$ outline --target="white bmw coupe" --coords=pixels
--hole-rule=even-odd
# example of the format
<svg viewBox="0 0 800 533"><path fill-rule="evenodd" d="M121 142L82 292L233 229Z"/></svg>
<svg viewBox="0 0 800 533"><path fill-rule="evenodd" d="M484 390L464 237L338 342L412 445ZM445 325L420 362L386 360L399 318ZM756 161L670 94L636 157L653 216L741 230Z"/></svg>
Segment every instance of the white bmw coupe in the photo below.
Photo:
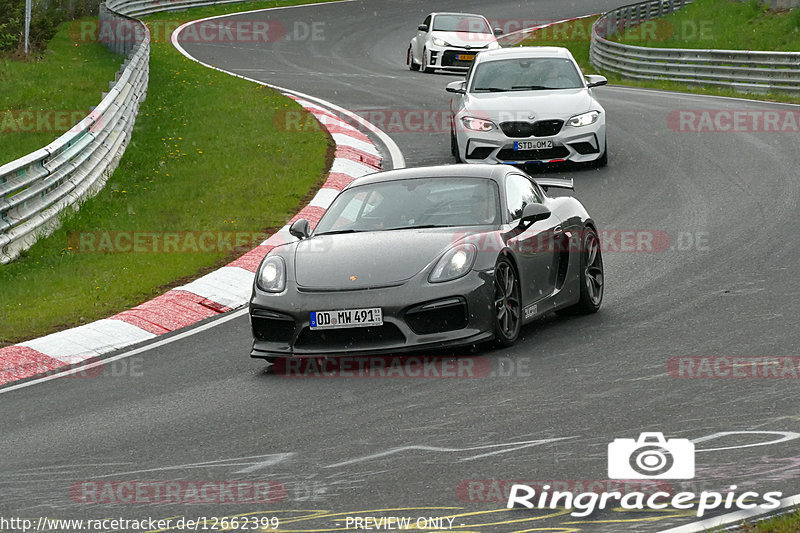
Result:
<svg viewBox="0 0 800 533"><path fill-rule="evenodd" d="M451 150L457 161L471 163L503 163L523 166L544 163L575 162L602 166L607 163L606 122L605 111L593 94L593 88L608 83L605 77L596 75L584 76L568 49L557 47L519 47L484 52L478 55L465 80L448 83L447 91L455 94L451 101Z"/></svg>

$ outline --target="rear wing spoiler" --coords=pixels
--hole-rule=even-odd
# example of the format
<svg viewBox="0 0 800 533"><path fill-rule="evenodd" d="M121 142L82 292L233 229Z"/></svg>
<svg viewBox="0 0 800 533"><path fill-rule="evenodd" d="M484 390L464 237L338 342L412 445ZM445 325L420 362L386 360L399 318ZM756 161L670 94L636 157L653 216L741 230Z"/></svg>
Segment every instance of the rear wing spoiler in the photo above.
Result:
<svg viewBox="0 0 800 533"><path fill-rule="evenodd" d="M552 187L565 189L574 190L573 179L547 178L534 178L537 184L539 184L543 189L547 190Z"/></svg>

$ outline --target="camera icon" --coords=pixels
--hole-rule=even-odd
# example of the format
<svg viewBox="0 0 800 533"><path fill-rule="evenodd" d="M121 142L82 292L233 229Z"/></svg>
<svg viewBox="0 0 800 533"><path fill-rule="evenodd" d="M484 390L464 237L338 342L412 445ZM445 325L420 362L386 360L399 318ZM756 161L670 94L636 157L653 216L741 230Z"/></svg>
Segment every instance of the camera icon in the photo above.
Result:
<svg viewBox="0 0 800 533"><path fill-rule="evenodd" d="M690 479L694 478L695 458L695 448L694 443L687 439L673 439L665 440L663 433L657 432L645 432L640 434L639 439L616 439L608 445L608 473L610 479Z"/></svg>

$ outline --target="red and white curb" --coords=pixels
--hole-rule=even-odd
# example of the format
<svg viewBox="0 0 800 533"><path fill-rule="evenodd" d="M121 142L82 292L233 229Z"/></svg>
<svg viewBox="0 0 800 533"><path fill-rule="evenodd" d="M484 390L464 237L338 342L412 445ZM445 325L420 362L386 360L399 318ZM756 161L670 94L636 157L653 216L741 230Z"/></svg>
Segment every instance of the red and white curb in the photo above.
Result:
<svg viewBox="0 0 800 533"><path fill-rule="evenodd" d="M301 97L295 91L285 91L287 95L314 115L330 133L336 144L335 156L326 181L311 201L285 226L254 249L221 268L187 284L173 289L158 297L108 318L0 349L0 386L76 364L192 325L203 320L245 305L249 299L256 270L264 256L276 246L295 239L288 234L288 226L295 220L306 217L313 228L338 193L355 178L380 170L382 157L367 135L335 115L333 111L355 118L353 114L336 106L312 97ZM398 148L389 140L388 146L395 166L402 166L403 160ZM357 122L380 137L387 135L359 117ZM173 42L181 53L192 59L176 42L175 37L184 26L173 32Z"/></svg>

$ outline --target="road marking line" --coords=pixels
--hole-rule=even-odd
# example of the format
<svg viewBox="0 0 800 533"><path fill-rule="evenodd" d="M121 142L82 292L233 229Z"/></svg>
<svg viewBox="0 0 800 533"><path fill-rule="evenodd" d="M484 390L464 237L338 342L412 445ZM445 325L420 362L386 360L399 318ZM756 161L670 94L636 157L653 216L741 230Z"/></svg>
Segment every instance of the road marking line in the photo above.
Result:
<svg viewBox="0 0 800 533"><path fill-rule="evenodd" d="M800 438L800 433L779 431L764 431L759 430L755 431L730 431L714 433L714 434L691 440L695 444L708 441L720 437L731 435L753 435L760 434L777 435L781 437L770 441L733 446L696 450L696 453L735 449L754 447L781 443Z"/></svg>
<svg viewBox="0 0 800 533"><path fill-rule="evenodd" d="M207 468L212 467L239 466L257 467L259 468L280 462L294 455L291 451L290 453L268 454L263 455L249 456L193 463L122 472L107 474L93 477L93 479L98 479L144 473ZM265 458L271 458L267 460L259 462L247 461L251 459L262 459ZM244 473L246 469L233 473Z"/></svg>
<svg viewBox="0 0 800 533"><path fill-rule="evenodd" d="M271 454L270 459L256 463L246 468L234 472L234 474L246 474L258 471L268 466L271 466L291 457L297 454L293 452L284 453Z"/></svg>
<svg viewBox="0 0 800 533"><path fill-rule="evenodd" d="M466 460L470 460L490 455L495 455L512 451L523 448L559 441L577 438L578 437L563 437L559 438L554 438L489 445L485 445L465 448L448 448L423 445L415 445L393 448L389 450L366 456L341 462L326 466L325 468L335 468L382 457L410 450L430 451L451 453L502 447L514 447L504 449L496 452L460 459L460 461Z"/></svg>

